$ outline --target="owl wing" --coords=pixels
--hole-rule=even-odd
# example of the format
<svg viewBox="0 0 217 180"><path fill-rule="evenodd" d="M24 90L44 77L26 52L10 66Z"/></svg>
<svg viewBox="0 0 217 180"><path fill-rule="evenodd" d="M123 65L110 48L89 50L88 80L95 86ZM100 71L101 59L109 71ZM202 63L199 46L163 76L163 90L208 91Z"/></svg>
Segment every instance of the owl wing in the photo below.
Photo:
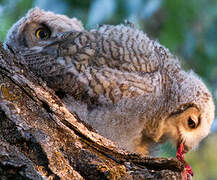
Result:
<svg viewBox="0 0 217 180"><path fill-rule="evenodd" d="M81 71L82 68L80 64L76 67L76 64L69 63L69 65L64 65L66 64L60 62L63 57L58 57L54 55L41 53L29 54L27 53L24 57L25 61L33 72L44 79L47 83L49 87L53 88L56 91L61 91L76 97L76 99L81 100L85 100L91 101L90 104L102 104L98 101L101 99L103 103L110 104L114 104L118 103L121 99L138 99L142 96L142 101L151 102L150 98L155 97L160 93L162 88L164 84L162 76L159 70L151 73L135 72L130 72L118 70L113 68L105 67L89 66L85 68Z"/></svg>
<svg viewBox="0 0 217 180"><path fill-rule="evenodd" d="M90 68L85 73L81 74L79 78L82 80L84 79L86 80L82 82L87 82L88 88L89 88L88 92L94 96L102 99L113 104L115 104L124 99L127 100L131 99L135 99L148 102L153 102L152 97L156 97L161 94L164 83L160 72L148 73L144 74L140 74L133 72L124 72L117 70L109 68L96 69Z"/></svg>
<svg viewBox="0 0 217 180"><path fill-rule="evenodd" d="M170 53L156 42L151 40L142 32L134 28L121 25L118 26L103 26L98 29L90 31L73 31L61 33L47 41L42 42L42 47L34 48L25 54L24 57L30 68L32 67L33 71L44 78L53 89L62 88L63 91L72 94L78 94L78 97L88 93L90 97L103 97L114 103L117 102L124 97L129 98L142 96L144 97L156 92L157 90L155 84L161 84L160 70L164 62L170 55Z"/></svg>

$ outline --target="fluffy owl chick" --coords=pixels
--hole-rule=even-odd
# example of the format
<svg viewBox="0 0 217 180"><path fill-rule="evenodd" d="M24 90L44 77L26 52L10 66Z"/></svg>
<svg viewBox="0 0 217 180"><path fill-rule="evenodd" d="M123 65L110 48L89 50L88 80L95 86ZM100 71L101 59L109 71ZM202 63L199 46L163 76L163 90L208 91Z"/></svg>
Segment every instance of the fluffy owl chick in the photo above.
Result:
<svg viewBox="0 0 217 180"><path fill-rule="evenodd" d="M14 51L18 51L23 50L26 48L38 47L39 46L42 39L47 39L51 37L54 37L57 33L62 32L69 31L73 29L76 30L83 30L83 26L82 24L78 19L74 18L70 18L64 15L58 15L52 12L42 10L36 7L28 11L28 12L25 17L21 18L19 21L15 23L9 31L6 40L8 44L13 44Z"/></svg>
<svg viewBox="0 0 217 180"><path fill-rule="evenodd" d="M202 81L192 72L186 72L182 70L178 61L168 50L157 42L150 39L141 30L123 25L114 26L106 25L90 31L82 30L77 31L72 28L70 32L62 32L70 29L61 29L60 33L56 34L59 24L52 30L49 20L49 14L37 18L45 20L43 23L54 36L44 38L37 35L37 28L27 28L32 20L34 24L41 24L34 20L32 10L22 20L15 24L9 32L7 37L6 43L13 48L22 50L22 55L31 70L36 74L44 79L51 88L58 92L63 92L68 95L64 100L72 112L76 112L80 119L93 127L101 134L116 142L121 146L133 152L138 152L144 154L149 152L152 145L165 142L166 140L170 140L177 146L182 143L186 152L191 149L197 146L202 139L209 133L214 117L214 106L212 96ZM25 36L26 28L33 38L29 39ZM24 52L22 49L27 44L31 44ZM54 19L60 16L51 14ZM22 24L21 21L29 23Z"/></svg>

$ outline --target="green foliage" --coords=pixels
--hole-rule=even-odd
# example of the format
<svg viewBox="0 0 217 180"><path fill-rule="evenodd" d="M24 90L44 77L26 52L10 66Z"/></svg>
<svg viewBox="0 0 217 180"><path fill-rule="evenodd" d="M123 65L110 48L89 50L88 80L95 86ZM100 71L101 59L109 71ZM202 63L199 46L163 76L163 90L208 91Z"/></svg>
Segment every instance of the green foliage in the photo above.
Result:
<svg viewBox="0 0 217 180"><path fill-rule="evenodd" d="M33 6L33 0L21 0L17 1L11 0L3 0L0 4L0 41L4 41L6 35L8 30L12 25L12 24L25 14L25 12Z"/></svg>
<svg viewBox="0 0 217 180"><path fill-rule="evenodd" d="M195 152L191 152L187 154L187 161L190 163L194 170L195 174L194 179L199 180L212 180L216 179L217 175L217 171L216 167L217 163L217 158L216 154L217 150L216 141L217 134L212 134L202 143L201 144L200 148Z"/></svg>
<svg viewBox="0 0 217 180"><path fill-rule="evenodd" d="M71 17L75 16L81 20L87 28L93 28L98 24L102 24L106 23L115 24L123 23L127 19L145 31L151 37L158 40L162 44L167 47L182 60L184 66L188 69L192 69L204 79L210 89L216 94L217 80L217 37L216 33L217 27L217 1L213 0L191 0L187 1L181 0L91 0L34 0L2 0L0 3L0 41L4 41L7 32L13 23L26 13L31 7L38 6L44 9L53 11L57 13L62 13ZM195 179L199 180L210 179L216 179L217 175L216 167L217 165L215 140L217 135L213 133L212 137L207 138L201 146L198 151L188 154L188 159L190 163L195 171ZM175 151L170 144L165 144L160 151L162 155L167 157L175 155Z"/></svg>

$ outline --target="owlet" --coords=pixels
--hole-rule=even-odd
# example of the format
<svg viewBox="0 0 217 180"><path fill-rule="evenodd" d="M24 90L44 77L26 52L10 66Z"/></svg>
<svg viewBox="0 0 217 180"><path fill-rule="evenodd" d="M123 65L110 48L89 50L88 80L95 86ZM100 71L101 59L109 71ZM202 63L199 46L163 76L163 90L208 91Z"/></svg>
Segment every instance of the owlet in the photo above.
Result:
<svg viewBox="0 0 217 180"><path fill-rule="evenodd" d="M22 55L30 70L45 80L49 87L53 88L58 94L65 94L64 101L72 112L76 112L80 119L91 126L104 136L116 142L122 147L130 151L145 154L149 153L152 146L170 140L177 146L181 143L184 144L185 152L198 146L199 142L209 133L214 117L214 105L212 96L206 86L198 76L191 71L187 72L182 69L177 58L172 55L168 50L157 42L148 38L146 34L136 28L123 25L111 26L113 25L104 25L98 28L89 31L84 30L80 22L75 19L70 19L65 16L43 11L36 8L29 11L26 16L13 25L8 34L5 43Z"/></svg>

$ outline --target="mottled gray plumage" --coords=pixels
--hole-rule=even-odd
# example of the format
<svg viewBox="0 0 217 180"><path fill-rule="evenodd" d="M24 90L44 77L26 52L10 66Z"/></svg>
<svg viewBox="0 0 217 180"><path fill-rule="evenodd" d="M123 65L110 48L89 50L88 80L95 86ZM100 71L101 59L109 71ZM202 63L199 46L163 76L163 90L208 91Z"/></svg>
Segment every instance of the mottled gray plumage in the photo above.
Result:
<svg viewBox="0 0 217 180"><path fill-rule="evenodd" d="M48 19L59 15L49 14L43 16L43 25L47 27L51 33L50 37L42 40L38 39L37 43L28 42L24 43L21 39L26 39L25 34L26 25L31 26L31 21L37 22L32 14L40 9L32 9L23 20L13 26L7 36L6 43L17 51L22 53L24 59L33 72L44 79L51 88L58 92L63 92L68 96L63 99L72 112L76 112L80 119L94 127L99 133L111 139L116 142L121 146L131 151L135 151L143 154L147 154L151 145L171 140L176 145L184 141L186 151L197 146L202 139L209 133L212 122L214 118L214 106L211 94L199 77L192 72L187 72L181 69L180 65L176 57L172 56L168 50L157 42L150 39L141 31L135 28L122 25L113 26L109 25L105 25L99 28L88 31L71 27L58 33L57 29L60 24L57 19L55 26L50 26ZM33 37L35 32L29 32Z"/></svg>

